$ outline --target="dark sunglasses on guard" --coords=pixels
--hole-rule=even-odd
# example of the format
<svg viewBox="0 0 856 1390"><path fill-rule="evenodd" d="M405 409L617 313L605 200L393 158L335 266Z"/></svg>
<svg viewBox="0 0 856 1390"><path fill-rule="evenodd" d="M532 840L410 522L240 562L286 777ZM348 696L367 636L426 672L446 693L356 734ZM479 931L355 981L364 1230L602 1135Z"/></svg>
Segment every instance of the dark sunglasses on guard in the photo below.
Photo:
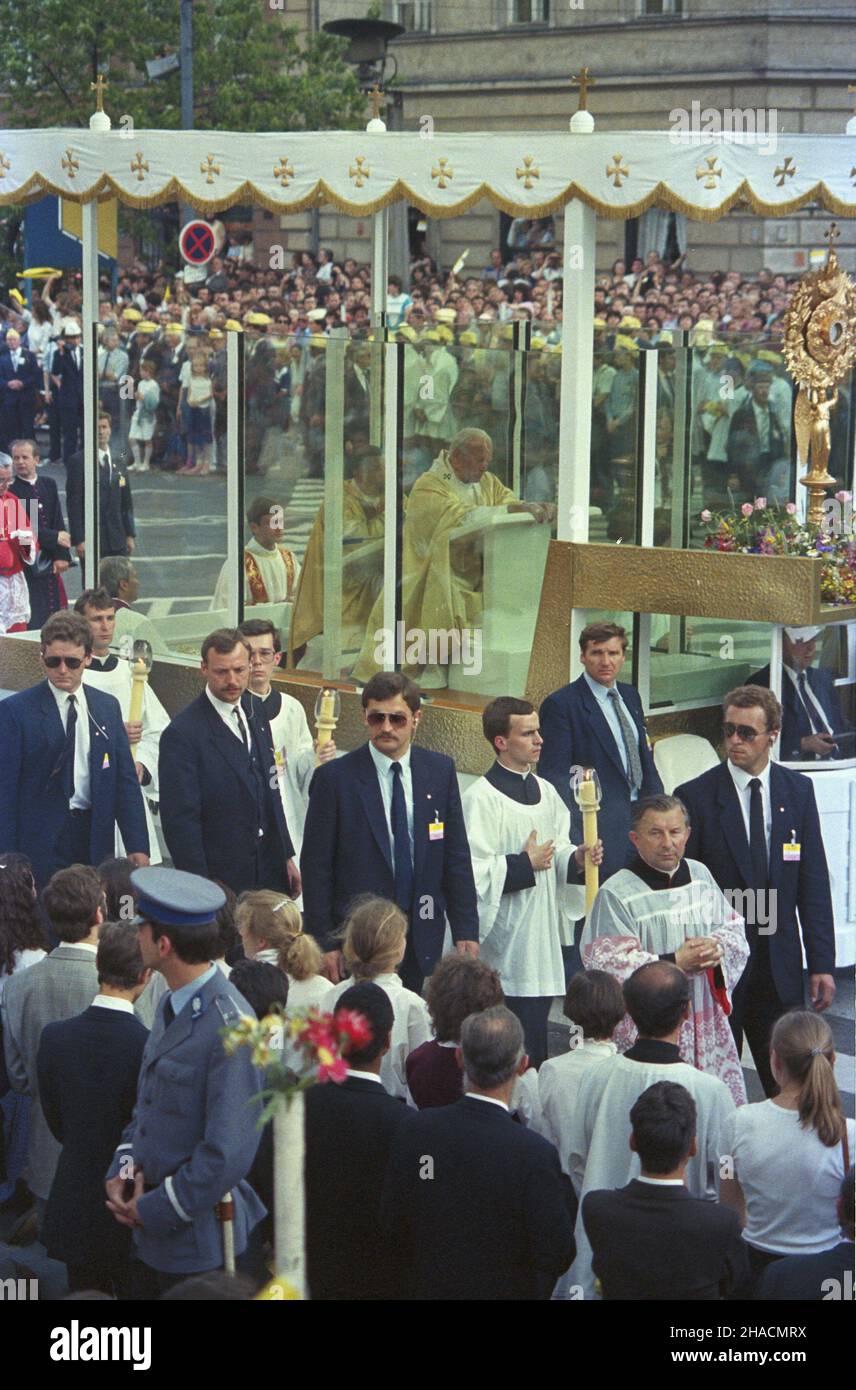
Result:
<svg viewBox="0 0 856 1390"><path fill-rule="evenodd" d="M51 656L44 656L42 659L46 668L54 670L64 665L71 671L77 671L83 664L83 659L75 657L65 657L53 655Z"/></svg>
<svg viewBox="0 0 856 1390"><path fill-rule="evenodd" d="M722 724L722 732L724 738L733 737L736 733L743 742L752 742L758 737L763 735L756 730L746 725L727 722Z"/></svg>
<svg viewBox="0 0 856 1390"><path fill-rule="evenodd" d="M366 719L369 726L373 728L381 728L388 719L393 728L399 729L403 728L407 725L409 716L402 712L394 712L390 714L383 713L379 711L371 711L366 714Z"/></svg>

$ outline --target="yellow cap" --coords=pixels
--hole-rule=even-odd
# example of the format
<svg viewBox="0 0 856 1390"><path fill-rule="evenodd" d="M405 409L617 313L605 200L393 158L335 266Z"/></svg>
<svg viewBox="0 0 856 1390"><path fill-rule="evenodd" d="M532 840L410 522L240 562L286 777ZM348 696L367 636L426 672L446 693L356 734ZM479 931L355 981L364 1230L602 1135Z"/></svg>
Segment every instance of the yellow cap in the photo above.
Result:
<svg viewBox="0 0 856 1390"><path fill-rule="evenodd" d="M632 339L625 335L618 335L615 340L615 348L622 349L629 352L634 353L638 352L638 344Z"/></svg>
<svg viewBox="0 0 856 1390"><path fill-rule="evenodd" d="M154 333L158 331L158 326L154 322L147 320L140 320L137 327L137 332Z"/></svg>
<svg viewBox="0 0 856 1390"><path fill-rule="evenodd" d="M142 320L142 313L134 307L128 307L123 310L122 317L132 322L138 322Z"/></svg>
<svg viewBox="0 0 856 1390"><path fill-rule="evenodd" d="M756 355L757 359L774 364L780 364L783 360L782 355L769 349L762 349L757 351Z"/></svg>
<svg viewBox="0 0 856 1390"><path fill-rule="evenodd" d="M417 335L414 329L408 324L402 324L396 331L398 339L413 343L417 340Z"/></svg>
<svg viewBox="0 0 856 1390"><path fill-rule="evenodd" d="M325 348L328 340L324 335L313 334L308 338L309 346L315 348Z"/></svg>
<svg viewBox="0 0 856 1390"><path fill-rule="evenodd" d="M606 323L605 319L599 317L595 317L593 321L593 326L596 328L606 328Z"/></svg>
<svg viewBox="0 0 856 1390"><path fill-rule="evenodd" d="M550 352L562 354L562 346L561 341L552 345Z"/></svg>
<svg viewBox="0 0 856 1390"><path fill-rule="evenodd" d="M441 307L436 310L434 315L435 319L438 323L454 323L456 318L456 312L454 308L448 307Z"/></svg>
<svg viewBox="0 0 856 1390"><path fill-rule="evenodd" d="M215 327L210 329L208 335L209 339L219 339L223 337L223 334L221 330Z"/></svg>
<svg viewBox="0 0 856 1390"><path fill-rule="evenodd" d="M619 327L621 328L638 329L642 327L641 322L636 316L630 315L625 315L620 321Z"/></svg>
<svg viewBox="0 0 856 1390"><path fill-rule="evenodd" d="M170 321L165 326L164 333L169 336L181 336L183 333L183 329L181 324L174 321Z"/></svg>
<svg viewBox="0 0 856 1390"><path fill-rule="evenodd" d="M233 331L242 332L243 330L241 323L239 321L230 318L226 321L224 326L226 330Z"/></svg>
<svg viewBox="0 0 856 1390"><path fill-rule="evenodd" d="M22 308L24 304L24 299L18 288L11 288L9 291L9 297L15 300Z"/></svg>
<svg viewBox="0 0 856 1390"><path fill-rule="evenodd" d="M252 326L267 327L272 321L269 315L259 311L250 311L245 316L244 323Z"/></svg>
<svg viewBox="0 0 856 1390"><path fill-rule="evenodd" d="M658 334L658 346L667 345L673 345L673 336L671 330L664 330Z"/></svg>
<svg viewBox="0 0 856 1390"><path fill-rule="evenodd" d="M429 329L422 336L424 341L438 342L442 341L439 329Z"/></svg>
<svg viewBox="0 0 856 1390"><path fill-rule="evenodd" d="M442 324L434 330L441 342L450 343L454 342L454 336L451 330Z"/></svg>
<svg viewBox="0 0 856 1390"><path fill-rule="evenodd" d="M499 338L503 340L512 340L514 333L513 325L509 323L500 326Z"/></svg>
<svg viewBox="0 0 856 1390"><path fill-rule="evenodd" d="M459 339L459 344L466 346L477 346L479 341L478 335L474 332L468 330L461 333Z"/></svg>
<svg viewBox="0 0 856 1390"><path fill-rule="evenodd" d="M541 336L535 335L530 339L530 347L533 349L540 350L544 348L546 344L546 339Z"/></svg>

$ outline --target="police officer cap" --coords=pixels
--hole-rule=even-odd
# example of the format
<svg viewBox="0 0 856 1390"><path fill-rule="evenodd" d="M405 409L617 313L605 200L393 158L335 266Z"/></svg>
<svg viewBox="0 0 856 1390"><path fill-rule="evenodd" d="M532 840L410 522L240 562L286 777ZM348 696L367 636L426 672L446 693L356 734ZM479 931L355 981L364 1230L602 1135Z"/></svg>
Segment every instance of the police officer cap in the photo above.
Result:
<svg viewBox="0 0 856 1390"><path fill-rule="evenodd" d="M215 920L217 914L226 902L225 894L216 884L198 875L170 868L158 867L146 867L134 870L131 875L131 883L137 897L137 920L152 920L162 925L191 927L207 925Z"/></svg>

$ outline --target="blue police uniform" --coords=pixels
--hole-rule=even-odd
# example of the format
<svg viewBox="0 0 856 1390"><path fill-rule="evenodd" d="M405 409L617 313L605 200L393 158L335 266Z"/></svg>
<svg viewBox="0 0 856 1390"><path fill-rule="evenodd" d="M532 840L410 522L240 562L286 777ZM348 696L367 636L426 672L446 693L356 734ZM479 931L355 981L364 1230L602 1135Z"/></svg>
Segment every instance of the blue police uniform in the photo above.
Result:
<svg viewBox="0 0 856 1390"><path fill-rule="evenodd" d="M162 996L141 1063L136 1108L107 1173L108 1180L127 1170L128 1158L143 1172L145 1189L136 1206L141 1225L134 1229L135 1254L148 1269L179 1277L223 1266L222 1234L215 1207L230 1190L234 1200L235 1254L244 1252L249 1231L263 1218L266 1209L246 1180L258 1147L260 1102L252 1103L263 1088L262 1074L252 1065L248 1048L226 1057L220 1031L253 1010L215 965L185 987ZM209 924L226 900L221 890L201 877L173 869L148 868L135 871L130 878L138 899L138 920L189 927Z"/></svg>

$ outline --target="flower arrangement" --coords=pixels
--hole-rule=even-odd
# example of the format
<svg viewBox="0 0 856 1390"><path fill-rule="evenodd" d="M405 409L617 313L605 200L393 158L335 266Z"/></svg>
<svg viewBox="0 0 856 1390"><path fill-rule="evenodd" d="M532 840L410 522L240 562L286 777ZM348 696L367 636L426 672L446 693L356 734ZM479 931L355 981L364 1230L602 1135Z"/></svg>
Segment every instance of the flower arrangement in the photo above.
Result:
<svg viewBox="0 0 856 1390"><path fill-rule="evenodd" d="M840 528L831 523L834 515L831 511L820 527L797 519L795 503L769 506L766 497L757 497L754 502L745 502L737 512L713 513L705 508L699 518L709 528L703 544L707 548L722 552L768 555L790 555L822 559L821 599L824 604L834 606L856 604L856 533L851 526ZM852 518L852 494L841 490L834 495L839 511Z"/></svg>
<svg viewBox="0 0 856 1390"><path fill-rule="evenodd" d="M253 1064L265 1071L265 1088L260 1094L265 1103L259 1125L272 1121L274 1148L274 1277L261 1296L273 1300L305 1298L304 1092L316 1083L343 1083L348 1071L344 1056L350 1048L362 1049L373 1035L367 1020L359 1013L341 1008L331 1015L314 1007L287 1017L283 1012L273 1012L260 1019L243 1015L235 1025L223 1030L223 1050L230 1057L241 1047L250 1046Z"/></svg>

